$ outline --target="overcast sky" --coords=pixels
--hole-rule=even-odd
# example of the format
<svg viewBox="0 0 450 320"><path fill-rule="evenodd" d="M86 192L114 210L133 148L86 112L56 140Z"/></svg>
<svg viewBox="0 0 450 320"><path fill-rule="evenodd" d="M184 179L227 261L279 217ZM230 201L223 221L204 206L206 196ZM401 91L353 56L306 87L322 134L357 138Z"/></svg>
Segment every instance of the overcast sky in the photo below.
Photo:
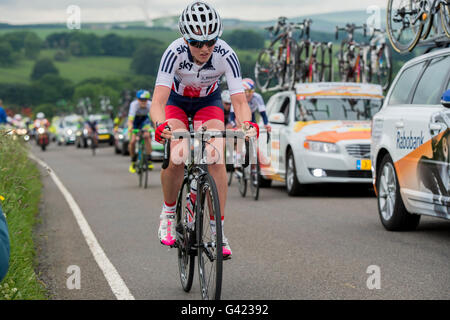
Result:
<svg viewBox="0 0 450 320"><path fill-rule="evenodd" d="M81 9L81 22L104 22L127 21L140 21L145 20L146 14L151 18L156 18L169 15L179 15L184 8L192 0L0 0L0 23L34 23L57 22L65 23L68 16L66 12L68 6L77 4ZM324 13L336 11L359 10L365 10L370 6L376 5L382 8L386 7L387 0L244 0L210 0L206 2L214 5L223 18L237 18L245 20L266 20L273 19L279 16L296 17L311 14Z"/></svg>

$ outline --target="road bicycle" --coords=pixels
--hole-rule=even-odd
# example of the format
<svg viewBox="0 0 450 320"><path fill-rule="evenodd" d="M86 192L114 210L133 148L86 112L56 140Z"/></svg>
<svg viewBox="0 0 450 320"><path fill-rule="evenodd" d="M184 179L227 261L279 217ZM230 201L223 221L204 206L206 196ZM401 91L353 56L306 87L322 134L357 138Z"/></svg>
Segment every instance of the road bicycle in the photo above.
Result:
<svg viewBox="0 0 450 320"><path fill-rule="evenodd" d="M137 159L136 162L136 172L138 175L139 187L144 186L145 190L148 186L148 175L149 167L148 158L146 152L144 135L147 131L151 133L151 130L145 129L133 129L133 134L136 134L137 139L136 148Z"/></svg>
<svg viewBox="0 0 450 320"><path fill-rule="evenodd" d="M207 145L213 146L208 142L214 138L225 138L235 137L244 140L244 133L240 131L229 130L225 131L208 131L202 127L198 132L173 132L173 140L179 139L179 141L187 140L190 156L185 163L184 178L177 198L176 211L176 241L173 247L177 248L180 281L184 291L189 292L192 286L194 274L196 255L198 262L198 273L202 300L219 300L221 296L223 271L223 251L221 215L218 191L214 180L208 171L208 167L205 150ZM170 157L170 140L166 140L164 144L164 155L162 168L166 169L169 165ZM191 209L193 216L189 212L188 204L191 197L191 186L196 186L196 198ZM191 119L189 119L191 129Z"/></svg>
<svg viewBox="0 0 450 320"><path fill-rule="evenodd" d="M234 172L230 172L229 185L231 180L232 175L234 175L238 182L238 189L242 197L246 197L248 186L250 187L251 196L255 200L259 200L259 193L261 185L261 168L256 143L250 143L249 154L251 160L249 165L244 164L242 165L236 165ZM269 143L270 137L270 133L267 132L267 143Z"/></svg>
<svg viewBox="0 0 450 320"><path fill-rule="evenodd" d="M381 85L384 91L388 89L391 81L392 73L392 57L390 47L386 43L385 33L382 29L372 28L369 44L367 52L364 56L366 62L365 64L367 68L367 81L370 83L377 83Z"/></svg>
<svg viewBox="0 0 450 320"><path fill-rule="evenodd" d="M295 83L296 59L297 43L293 35L295 30L301 30L304 25L296 23L287 23L287 17L280 17L276 25L265 29L269 31L274 38L271 42L268 48L263 49L259 54L255 66L255 77L258 88L263 92L284 89L292 89Z"/></svg>
<svg viewBox="0 0 450 320"><path fill-rule="evenodd" d="M391 43L394 49L400 53L404 53L412 51L419 42L428 38L434 24L434 19L439 16L441 23L442 33L450 38L450 0L389 0L387 8L387 32Z"/></svg>
<svg viewBox="0 0 450 320"><path fill-rule="evenodd" d="M96 154L96 150L98 147L98 136L97 132L94 132L92 131L89 136L89 145L92 151L92 155L95 156Z"/></svg>
<svg viewBox="0 0 450 320"><path fill-rule="evenodd" d="M366 36L366 25L361 26L357 26L354 24L346 24L346 26L342 28L336 26L335 37L337 40L340 31L347 31L347 39L343 40L341 43L338 60L338 68L341 81L346 82L366 82L365 62L364 55L364 45L357 43L354 39L354 31L362 28L364 32L364 36Z"/></svg>
<svg viewBox="0 0 450 320"><path fill-rule="evenodd" d="M311 82L332 81L332 43L314 42L310 40L310 27L312 23L312 19L305 19L302 23L302 32L299 38L304 38L299 42L296 57L296 81L303 82Z"/></svg>

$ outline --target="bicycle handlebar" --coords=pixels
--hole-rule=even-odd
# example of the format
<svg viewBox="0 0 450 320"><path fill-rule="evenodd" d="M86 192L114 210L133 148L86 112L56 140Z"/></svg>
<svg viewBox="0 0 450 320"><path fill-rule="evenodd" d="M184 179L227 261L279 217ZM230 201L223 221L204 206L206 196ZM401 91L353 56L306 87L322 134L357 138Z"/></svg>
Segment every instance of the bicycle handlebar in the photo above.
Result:
<svg viewBox="0 0 450 320"><path fill-rule="evenodd" d="M237 138L244 139L246 134L242 131L230 130L223 131L210 131L188 132L184 131L178 132L173 132L173 139L182 139L186 138L191 139L199 138L203 141L211 140L209 139L214 138ZM164 154L162 168L165 169L169 166L170 158L170 139L166 139L164 143ZM245 139L245 146L246 148L245 155L246 153L244 167L247 167L249 164L249 140ZM167 125L165 129L170 129Z"/></svg>

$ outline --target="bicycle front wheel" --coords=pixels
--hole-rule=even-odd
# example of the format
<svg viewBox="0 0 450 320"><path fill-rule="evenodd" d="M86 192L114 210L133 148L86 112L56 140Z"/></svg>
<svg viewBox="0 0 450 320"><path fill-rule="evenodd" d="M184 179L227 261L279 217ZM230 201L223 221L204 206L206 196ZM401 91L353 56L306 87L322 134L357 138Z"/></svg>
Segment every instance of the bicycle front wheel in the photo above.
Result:
<svg viewBox="0 0 450 320"><path fill-rule="evenodd" d="M176 235L178 256L179 274L182 287L185 292L189 292L192 286L195 267L195 251L192 250L192 246L195 242L195 232L188 225L188 218L185 210L187 203L187 197L190 193L188 179L186 178L183 183L178 195L176 211Z"/></svg>
<svg viewBox="0 0 450 320"><path fill-rule="evenodd" d="M250 170L250 186L252 197L255 199L253 200L258 200L259 198L259 182L260 170L259 163L255 164L252 164Z"/></svg>
<svg viewBox="0 0 450 320"><path fill-rule="evenodd" d="M395 50L400 53L405 53L412 50L420 40L424 26L421 15L420 17L421 12L422 0L389 0L387 8L387 34L392 45Z"/></svg>
<svg viewBox="0 0 450 320"><path fill-rule="evenodd" d="M222 284L223 262L223 255L222 228L220 206L217 188L213 179L208 173L200 180L200 186L198 189L196 211L196 232L198 248L198 266L201 295L203 300L220 300Z"/></svg>
<svg viewBox="0 0 450 320"><path fill-rule="evenodd" d="M242 167L238 168L237 168L235 172L236 172L236 176L238 181L239 186L238 187L240 193L242 197L244 197L246 196L247 188L247 181L245 173L245 169Z"/></svg>

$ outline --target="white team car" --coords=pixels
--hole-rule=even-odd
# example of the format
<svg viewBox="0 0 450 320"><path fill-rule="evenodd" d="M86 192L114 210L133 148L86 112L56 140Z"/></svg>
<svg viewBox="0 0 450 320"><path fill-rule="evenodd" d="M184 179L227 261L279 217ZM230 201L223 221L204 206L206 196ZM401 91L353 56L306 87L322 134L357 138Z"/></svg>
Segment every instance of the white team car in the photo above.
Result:
<svg viewBox="0 0 450 320"><path fill-rule="evenodd" d="M288 195L296 195L302 193L308 184L327 183L362 183L371 184L372 178L370 156L370 144L371 132L370 121L373 115L380 109L383 99L382 89L380 85L352 83L324 82L321 83L298 84L295 91L287 91L278 93L271 97L267 105L267 113L272 130L270 147L268 152L260 157L261 179L261 186L268 186L272 180L285 181ZM259 143L260 150L264 150L263 146L264 136Z"/></svg>
<svg viewBox="0 0 450 320"><path fill-rule="evenodd" d="M441 97L446 90L450 89L450 49L443 49L412 59L404 65L393 82L382 108L373 118L372 131L372 157L374 184L377 192L380 220L387 230L402 230L415 229L419 222L421 214L450 219L450 179L449 175L450 165L450 110L441 104Z"/></svg>

